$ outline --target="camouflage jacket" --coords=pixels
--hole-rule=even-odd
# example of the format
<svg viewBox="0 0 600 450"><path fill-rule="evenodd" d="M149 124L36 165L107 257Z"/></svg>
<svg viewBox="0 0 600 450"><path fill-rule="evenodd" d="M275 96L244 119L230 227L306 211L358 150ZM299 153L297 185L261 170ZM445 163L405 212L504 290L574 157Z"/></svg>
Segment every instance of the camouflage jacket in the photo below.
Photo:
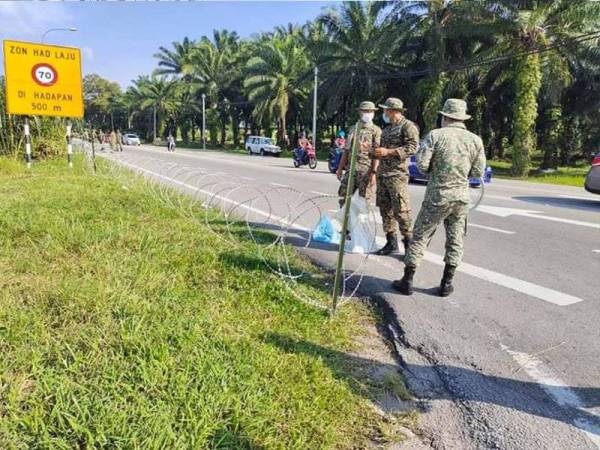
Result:
<svg viewBox="0 0 600 450"><path fill-rule="evenodd" d="M380 128L372 123L362 123L359 138L359 143L357 159L357 170L370 170L372 160L371 151L380 146L382 132ZM345 149L348 153L348 164L347 168L349 168L351 153L353 142L355 126L350 129L350 130ZM360 142L371 142L371 149L361 151L360 146Z"/></svg>
<svg viewBox="0 0 600 450"><path fill-rule="evenodd" d="M429 174L429 179L423 204L440 205L455 201L466 203L470 202L468 178L473 177L481 177L484 172L486 161L483 143L480 137L468 131L463 123L455 123L443 128L432 130L421 142L416 157L417 167L423 174Z"/></svg>
<svg viewBox="0 0 600 450"><path fill-rule="evenodd" d="M382 177L397 176L403 176L408 177L408 160L416 151L419 140L419 131L417 126L409 120L405 118L398 123L389 125L383 129L381 139L381 146L387 149L395 149L394 154L381 159L378 171L378 176Z"/></svg>

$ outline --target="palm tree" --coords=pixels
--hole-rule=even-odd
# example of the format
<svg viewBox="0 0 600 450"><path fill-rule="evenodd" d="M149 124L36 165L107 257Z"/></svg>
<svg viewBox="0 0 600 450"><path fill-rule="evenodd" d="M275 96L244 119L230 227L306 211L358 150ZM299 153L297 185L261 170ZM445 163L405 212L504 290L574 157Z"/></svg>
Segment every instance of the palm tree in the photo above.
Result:
<svg viewBox="0 0 600 450"><path fill-rule="evenodd" d="M179 76L188 82L192 80L195 68L193 60L193 56L196 50L196 46L195 42L185 37L181 43L177 42L172 42L173 50L170 50L164 47L159 47L159 51L153 56L159 60L158 67L154 72L157 75L175 75Z"/></svg>
<svg viewBox="0 0 600 450"><path fill-rule="evenodd" d="M152 109L153 119L153 138L155 141L161 127L161 123L175 107L176 101L175 92L177 84L176 80L170 80L165 77L160 77L154 76L141 76L133 81L132 95L139 99L140 109L145 110Z"/></svg>
<svg viewBox="0 0 600 450"><path fill-rule="evenodd" d="M278 142L283 144L287 123L287 117L290 106L300 104L307 94L302 88L301 77L308 67L308 62L304 50L293 36L287 36L281 39L274 39L257 46L254 52L255 56L248 61L247 68L247 77L244 84L249 100L255 104L254 117L263 123L270 122L273 118L277 119L277 132Z"/></svg>

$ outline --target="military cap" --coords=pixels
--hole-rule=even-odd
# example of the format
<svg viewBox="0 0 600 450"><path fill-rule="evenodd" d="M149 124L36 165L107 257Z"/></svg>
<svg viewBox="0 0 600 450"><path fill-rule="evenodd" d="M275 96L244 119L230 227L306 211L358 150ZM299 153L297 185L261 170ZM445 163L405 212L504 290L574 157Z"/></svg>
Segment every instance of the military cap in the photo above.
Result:
<svg viewBox="0 0 600 450"><path fill-rule="evenodd" d="M471 118L471 116L467 114L467 105L465 101L460 99L456 99L450 98L445 101L443 108L439 113L440 114L451 119L462 121L467 120Z"/></svg>
<svg viewBox="0 0 600 450"><path fill-rule="evenodd" d="M376 108L374 103L370 101L364 101L360 103L359 110L374 111L378 110L378 108Z"/></svg>
<svg viewBox="0 0 600 450"><path fill-rule="evenodd" d="M406 110L404 108L403 101L398 98L391 97L386 100L384 104L379 104L380 107L384 109L390 109L395 110L402 111Z"/></svg>

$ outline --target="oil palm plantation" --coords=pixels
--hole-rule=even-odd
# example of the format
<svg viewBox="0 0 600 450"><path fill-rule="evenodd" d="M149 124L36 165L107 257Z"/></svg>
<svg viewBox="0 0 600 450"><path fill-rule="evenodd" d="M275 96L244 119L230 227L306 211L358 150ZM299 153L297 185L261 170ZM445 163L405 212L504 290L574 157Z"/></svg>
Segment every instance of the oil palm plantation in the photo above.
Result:
<svg viewBox="0 0 600 450"><path fill-rule="evenodd" d="M273 120L277 120L277 134L278 142L283 143L286 132L288 113L291 107L298 107L306 97L307 93L303 85L303 76L309 67L305 51L294 36L288 35L282 38L266 41L256 46L254 50L254 56L248 62L246 68L246 78L243 84L249 99L254 105L254 116L259 122L267 123Z"/></svg>

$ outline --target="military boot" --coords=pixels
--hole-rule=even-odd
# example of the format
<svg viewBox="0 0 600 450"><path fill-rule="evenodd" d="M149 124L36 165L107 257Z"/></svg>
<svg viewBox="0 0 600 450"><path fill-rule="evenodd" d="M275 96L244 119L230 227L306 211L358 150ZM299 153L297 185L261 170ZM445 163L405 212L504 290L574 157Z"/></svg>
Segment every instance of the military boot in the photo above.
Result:
<svg viewBox="0 0 600 450"><path fill-rule="evenodd" d="M402 241L403 242L404 250L404 254L406 255L407 253L411 238L407 237L404 237Z"/></svg>
<svg viewBox="0 0 600 450"><path fill-rule="evenodd" d="M415 266L405 266L403 278L399 280L395 280L392 284L392 287L401 293L405 295L413 295L413 278L416 270Z"/></svg>
<svg viewBox="0 0 600 450"><path fill-rule="evenodd" d="M385 246L376 252L377 255L388 255L398 251L398 244L397 235L394 233L387 233L386 238L387 242L386 242Z"/></svg>
<svg viewBox="0 0 600 450"><path fill-rule="evenodd" d="M456 266L453 266L446 264L440 286L439 295L442 297L446 297L454 292L453 279L456 270Z"/></svg>

